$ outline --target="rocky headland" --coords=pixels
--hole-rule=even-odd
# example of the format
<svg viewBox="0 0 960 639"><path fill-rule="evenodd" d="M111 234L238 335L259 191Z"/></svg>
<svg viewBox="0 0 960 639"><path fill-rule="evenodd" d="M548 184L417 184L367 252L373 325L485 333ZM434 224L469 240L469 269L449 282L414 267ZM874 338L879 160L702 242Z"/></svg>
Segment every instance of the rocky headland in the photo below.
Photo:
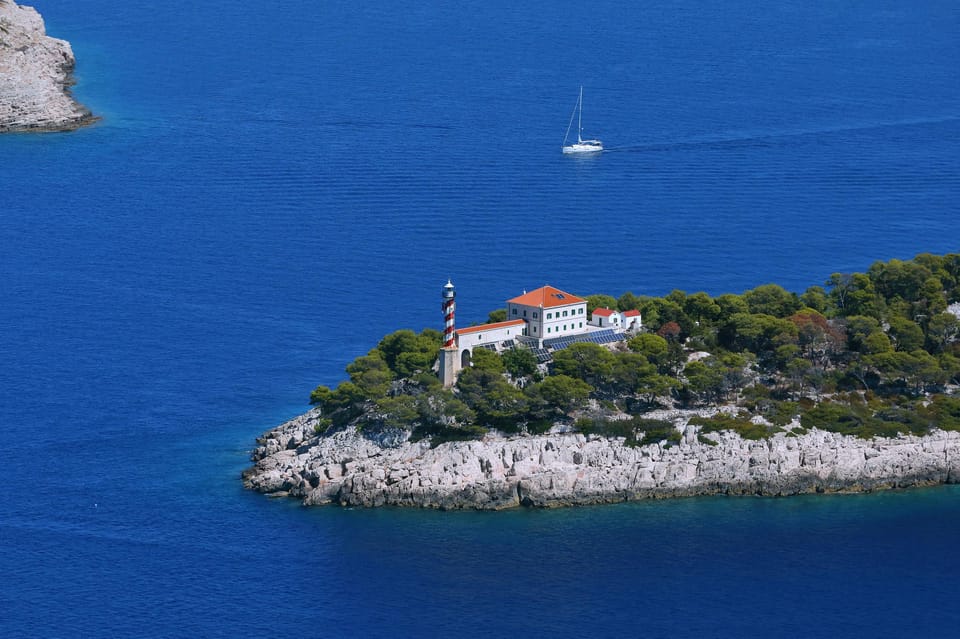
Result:
<svg viewBox="0 0 960 639"><path fill-rule="evenodd" d="M314 432L322 411L315 409L263 434L252 457L256 465L243 473L244 486L263 493L300 499L305 505L336 504L347 506L406 506L445 509L503 509L521 506L552 507L712 494L780 496L826 492L858 492L956 482L960 474L960 432L934 431L927 435L864 439L813 429L781 432L762 440L747 440L732 431L704 433L688 422L694 411L674 411L656 416L672 420L682 435L679 442L628 446L624 439L569 433L517 436L488 435L481 441L447 442L434 447L427 441L411 442L406 431L387 431L373 436L348 429L322 436Z"/></svg>
<svg viewBox="0 0 960 639"><path fill-rule="evenodd" d="M70 43L46 35L43 19L35 9L6 0L0 0L0 132L45 131L63 131L76 129L98 120L89 110L74 100L68 88L73 84L74 56Z"/></svg>

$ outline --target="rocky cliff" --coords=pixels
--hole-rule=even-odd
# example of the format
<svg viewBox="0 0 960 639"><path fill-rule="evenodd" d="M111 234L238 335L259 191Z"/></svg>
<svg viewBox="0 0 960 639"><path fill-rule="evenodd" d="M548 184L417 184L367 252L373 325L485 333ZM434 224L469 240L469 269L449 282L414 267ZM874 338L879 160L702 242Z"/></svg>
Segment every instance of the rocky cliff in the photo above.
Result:
<svg viewBox="0 0 960 639"><path fill-rule="evenodd" d="M69 42L46 36L43 20L34 8L20 6L7 0L0 0L0 132L23 131L59 131L76 129L97 120L89 110L76 102L69 93L75 61Z"/></svg>
<svg viewBox="0 0 960 639"><path fill-rule="evenodd" d="M445 443L432 449L427 442L409 442L404 432L385 433L372 439L350 430L323 437L313 432L321 413L315 409L264 434L252 456L256 466L244 472L245 487L272 495L296 497L308 505L332 503L365 506L395 505L450 509L500 509L521 506L545 507L615 502L640 499L715 494L788 495L817 492L850 492L955 482L960 475L960 433L938 431L925 437L905 436L894 439L863 440L816 430L801 434L780 433L767 440L751 441L729 432L700 435L695 427L684 424L689 416L676 415L676 425L684 434L679 445L626 446L622 440L570 434L516 437L489 437L482 441Z"/></svg>

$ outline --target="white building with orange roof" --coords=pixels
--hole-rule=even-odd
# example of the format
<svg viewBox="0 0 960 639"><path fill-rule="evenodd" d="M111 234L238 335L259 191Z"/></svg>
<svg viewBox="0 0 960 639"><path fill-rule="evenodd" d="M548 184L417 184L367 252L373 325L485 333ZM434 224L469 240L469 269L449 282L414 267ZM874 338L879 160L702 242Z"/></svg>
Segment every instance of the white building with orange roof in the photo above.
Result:
<svg viewBox="0 0 960 639"><path fill-rule="evenodd" d="M525 335L539 339L559 337L584 332L587 321L586 311L587 300L550 286L545 286L507 301L507 320L523 320L526 324Z"/></svg>
<svg viewBox="0 0 960 639"><path fill-rule="evenodd" d="M603 328L620 328L622 324L622 315L619 311L607 308L595 308L591 314L590 325L597 326Z"/></svg>
<svg viewBox="0 0 960 639"><path fill-rule="evenodd" d="M623 312L621 315L622 319L623 329L629 332L638 332L642 327L642 321L641 312L635 309L631 309Z"/></svg>

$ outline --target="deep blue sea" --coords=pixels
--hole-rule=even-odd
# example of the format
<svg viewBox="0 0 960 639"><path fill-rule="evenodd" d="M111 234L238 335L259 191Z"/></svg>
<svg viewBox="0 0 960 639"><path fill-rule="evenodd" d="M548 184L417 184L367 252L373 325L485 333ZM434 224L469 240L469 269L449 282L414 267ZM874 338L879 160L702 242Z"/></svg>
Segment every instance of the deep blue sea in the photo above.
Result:
<svg viewBox="0 0 960 639"><path fill-rule="evenodd" d="M345 364L397 328L441 327L439 288L451 277L458 288L458 320L473 323L523 290L549 284L577 293L739 292L773 281L799 292L837 272L863 271L874 261L960 251L960 8L956 1L746 2L514 2L454 3L395 1L130 2L34 0L52 35L71 40L78 61L76 95L104 120L77 133L0 136L0 636L5 637L948 637L960 628L960 486L871 495L770 499L693 499L567 510L485 513L312 509L242 491L239 476L257 434L304 410L312 387L341 381ZM559 147L582 83L584 131L610 149L597 157L563 157Z"/></svg>

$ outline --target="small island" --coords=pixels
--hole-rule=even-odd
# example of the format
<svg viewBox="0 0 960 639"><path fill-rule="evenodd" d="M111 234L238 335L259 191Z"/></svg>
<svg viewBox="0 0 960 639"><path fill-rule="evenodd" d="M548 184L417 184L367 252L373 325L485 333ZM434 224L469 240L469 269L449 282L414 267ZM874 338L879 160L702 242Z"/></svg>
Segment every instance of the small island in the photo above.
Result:
<svg viewBox="0 0 960 639"><path fill-rule="evenodd" d="M334 389L321 385L310 394L314 409L262 435L252 456L255 465L242 473L245 487L272 495L295 497L305 504L388 505L452 509L500 509L521 506L548 507L710 494L779 496L818 492L853 492L957 482L960 472L960 256L922 254L909 261L876 262L864 273L837 273L799 295L769 283L739 295L673 292L664 297L591 295L582 297L548 286L508 299L506 308L491 312L486 323L456 330L453 283L442 288L444 330L396 331L346 368L349 378Z"/></svg>
<svg viewBox="0 0 960 639"><path fill-rule="evenodd" d="M68 42L47 36L43 19L35 9L17 4L9 0L0 0L0 133L36 131L41 132L74 130L97 121L97 117L73 99L69 89L74 83L72 74L75 66L74 54Z"/></svg>

